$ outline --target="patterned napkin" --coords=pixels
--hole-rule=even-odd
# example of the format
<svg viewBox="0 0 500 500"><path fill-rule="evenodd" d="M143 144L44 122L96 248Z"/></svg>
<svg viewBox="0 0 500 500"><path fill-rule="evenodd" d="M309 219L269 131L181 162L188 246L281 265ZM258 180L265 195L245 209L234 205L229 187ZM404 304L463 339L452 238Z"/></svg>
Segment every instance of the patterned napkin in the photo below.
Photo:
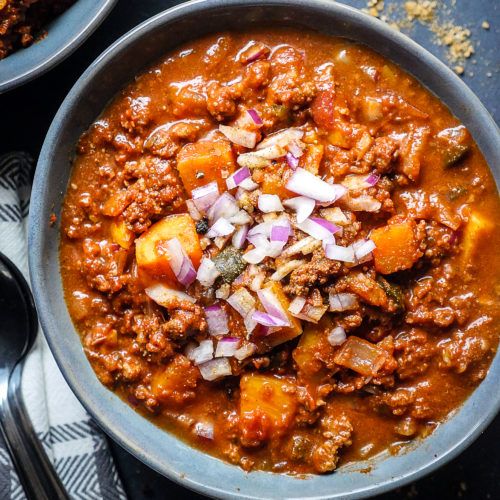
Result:
<svg viewBox="0 0 500 500"><path fill-rule="evenodd" d="M71 498L85 500L104 500L127 499L111 456L106 439L87 414L65 382L40 331L32 350L29 354L23 372L22 386L23 396L34 427ZM28 280L27 218L34 165L33 159L25 153L15 152L0 156L0 250L16 264ZM0 437L0 500L25 499L24 494L3 442Z"/></svg>

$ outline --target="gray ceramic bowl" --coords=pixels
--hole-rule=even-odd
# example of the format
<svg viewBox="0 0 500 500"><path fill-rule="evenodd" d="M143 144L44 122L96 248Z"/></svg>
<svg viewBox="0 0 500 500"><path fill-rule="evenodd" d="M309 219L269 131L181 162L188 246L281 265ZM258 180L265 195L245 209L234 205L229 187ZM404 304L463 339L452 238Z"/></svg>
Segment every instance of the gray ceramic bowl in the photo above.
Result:
<svg viewBox="0 0 500 500"><path fill-rule="evenodd" d="M73 52L77 47L83 43L105 18L111 10L117 0L78 0L75 4L55 19L45 28L49 33L45 38L24 49L20 49L0 61L0 94L20 85L41 75L59 63Z"/></svg>
<svg viewBox="0 0 500 500"><path fill-rule="evenodd" d="M39 159L31 201L29 243L31 278L41 322L55 358L73 391L104 430L121 445L152 468L189 488L218 498L343 498L359 498L380 493L417 479L454 457L473 441L495 416L500 404L500 398L494 398L500 384L500 355L496 357L486 378L465 404L428 438L401 456L383 456L370 462L370 473L360 471L368 465L342 467L333 475L316 476L305 479L263 472L246 473L238 468L195 450L145 419L100 384L86 359L64 302L58 259L59 226L49 227L49 216L54 209L58 216L70 173L70 162L78 136L88 127L118 90L144 68L176 45L209 32L274 22L306 27L356 40L376 49L414 75L440 98L469 128L489 162L496 170L500 165L500 136L495 123L479 101L457 76L430 54L406 37L392 30L381 22L353 9L329 0L206 0L183 4L153 17L125 35L101 55L80 78L63 103L50 128ZM498 181L500 172L494 170Z"/></svg>

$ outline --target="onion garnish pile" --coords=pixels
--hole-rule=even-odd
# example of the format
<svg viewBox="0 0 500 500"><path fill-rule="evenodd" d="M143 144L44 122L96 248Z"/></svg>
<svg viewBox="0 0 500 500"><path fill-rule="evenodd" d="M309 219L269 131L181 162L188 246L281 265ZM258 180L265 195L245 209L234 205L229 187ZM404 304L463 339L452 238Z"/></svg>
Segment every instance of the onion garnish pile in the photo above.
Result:
<svg viewBox="0 0 500 500"><path fill-rule="evenodd" d="M259 342L275 332L292 327L291 319L317 323L328 310L335 312L349 311L357 306L357 296L350 293L331 293L319 303L306 296L288 297L289 305L286 310L272 288L264 288L266 283L283 281L295 270L309 262L314 252L322 252L325 258L349 267L360 265L372 259L375 243L366 237L341 245L336 241L355 219L352 212L335 205L354 190L363 191L376 185L381 177L376 173L348 176L336 183L309 170L303 161L311 135L311 130L288 128L261 139L263 122L257 110L248 108L245 115L233 126L219 125L219 133L236 146L238 169L224 180L227 190L221 192L219 183L212 181L193 190L187 204L190 215L197 221L204 219L209 223L203 239L204 255L197 271L176 238L168 241L166 247L174 274L181 285L188 288L196 281L202 288L216 287L217 302L204 309L210 337L196 344L190 343L185 353L199 369L204 380L213 380L233 374L231 363L243 363L259 350ZM217 255L228 246L240 253L244 271L230 283L221 284L221 270L216 263ZM275 168L276 163L287 169L282 191L287 196L266 192L259 169ZM150 298L161 305L173 298L193 301L190 295L155 284L146 291ZM244 339L231 333L230 316L231 308L235 311L247 330ZM331 345L340 345L347 339L342 327L335 327L327 337ZM360 197L361 210L372 211L376 200L362 193Z"/></svg>

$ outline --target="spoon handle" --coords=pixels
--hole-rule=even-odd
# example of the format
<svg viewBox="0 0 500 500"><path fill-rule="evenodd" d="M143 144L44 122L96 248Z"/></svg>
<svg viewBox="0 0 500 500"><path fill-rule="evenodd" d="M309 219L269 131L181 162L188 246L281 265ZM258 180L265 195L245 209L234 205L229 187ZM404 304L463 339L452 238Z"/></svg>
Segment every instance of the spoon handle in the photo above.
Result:
<svg viewBox="0 0 500 500"><path fill-rule="evenodd" d="M0 412L1 430L7 444L8 449L22 485L29 500L65 500L69 498L42 446L32 426L20 395L20 377L21 369L19 365L12 374L9 386L0 391Z"/></svg>

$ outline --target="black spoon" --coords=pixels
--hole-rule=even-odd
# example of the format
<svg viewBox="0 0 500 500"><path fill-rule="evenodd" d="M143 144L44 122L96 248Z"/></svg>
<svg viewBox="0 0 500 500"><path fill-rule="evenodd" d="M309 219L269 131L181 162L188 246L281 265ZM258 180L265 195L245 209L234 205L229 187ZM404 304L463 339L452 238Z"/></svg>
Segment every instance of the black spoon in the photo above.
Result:
<svg viewBox="0 0 500 500"><path fill-rule="evenodd" d="M69 498L64 489L33 428L21 396L21 375L24 358L33 344L37 334L38 324L36 311L30 290L22 274L9 259L0 252L0 429L28 500L61 500Z"/></svg>

